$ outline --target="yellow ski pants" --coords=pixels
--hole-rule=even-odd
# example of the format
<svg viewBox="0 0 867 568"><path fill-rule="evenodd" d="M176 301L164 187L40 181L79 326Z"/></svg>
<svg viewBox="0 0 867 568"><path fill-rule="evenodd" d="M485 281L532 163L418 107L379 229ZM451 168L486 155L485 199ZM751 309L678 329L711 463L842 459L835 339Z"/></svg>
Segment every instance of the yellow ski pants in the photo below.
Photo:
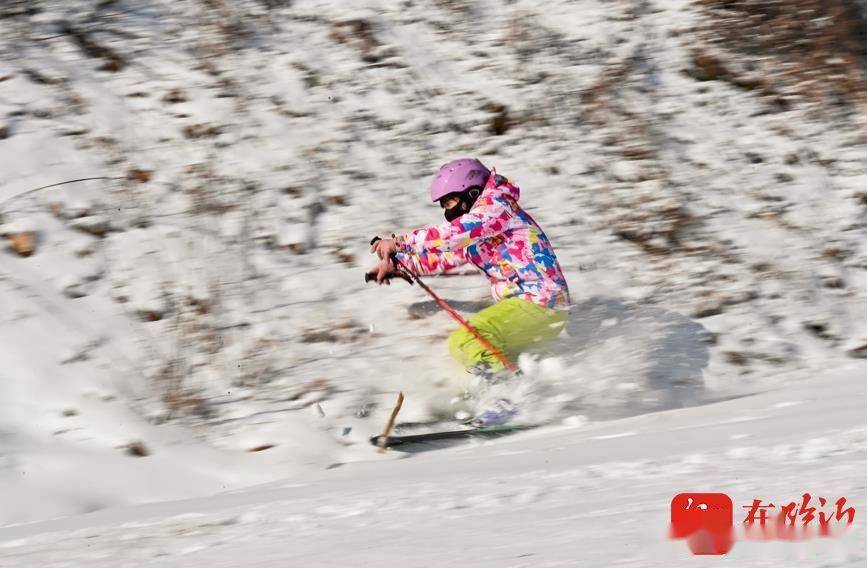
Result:
<svg viewBox="0 0 867 568"><path fill-rule="evenodd" d="M564 329L568 314L566 310L550 309L520 298L508 298L480 311L469 318L468 323L486 340L494 347L501 350L506 357L514 361L521 352L543 345L556 337ZM466 329L461 327L450 334L448 341L450 353L459 363L468 368L480 363L485 363L493 370L504 369L503 363Z"/></svg>

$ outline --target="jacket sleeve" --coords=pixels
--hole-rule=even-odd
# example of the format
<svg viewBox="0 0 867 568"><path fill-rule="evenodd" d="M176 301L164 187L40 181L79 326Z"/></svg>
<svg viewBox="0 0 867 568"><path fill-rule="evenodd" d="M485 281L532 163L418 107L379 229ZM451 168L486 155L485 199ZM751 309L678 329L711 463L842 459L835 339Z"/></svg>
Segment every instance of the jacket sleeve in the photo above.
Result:
<svg viewBox="0 0 867 568"><path fill-rule="evenodd" d="M477 242L498 235L506 230L512 218L511 210L501 199L489 198L454 221L414 230L400 237L398 241L401 251L418 255L431 251L439 253L460 251Z"/></svg>
<svg viewBox="0 0 867 568"><path fill-rule="evenodd" d="M429 250L406 252L403 250L395 254L399 261L413 270L415 274L422 275L429 275L443 273L462 265L468 262L464 249L453 251L439 251Z"/></svg>

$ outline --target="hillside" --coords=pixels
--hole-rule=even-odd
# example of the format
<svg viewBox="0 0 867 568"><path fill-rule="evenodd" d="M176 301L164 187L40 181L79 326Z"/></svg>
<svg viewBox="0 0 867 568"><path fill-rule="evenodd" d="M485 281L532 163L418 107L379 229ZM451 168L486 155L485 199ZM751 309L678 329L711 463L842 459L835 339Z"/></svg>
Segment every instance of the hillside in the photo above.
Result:
<svg viewBox="0 0 867 568"><path fill-rule="evenodd" d="M822 392L832 415L861 392L835 387L835 377L863 375L867 346L867 107L867 5L852 0L775 2L560 0L545 3L456 0L383 2L174 0L4 1L0 14L0 285L0 486L9 497L0 511L0 526L153 502L202 497L294 476L313 481L336 465L347 492L356 475L374 485L396 456L371 453L365 439L381 429L398 389L407 394L402 420L427 421L467 411L468 377L450 361L443 341L453 324L416 287L364 285L369 238L438 222L441 210L426 200L428 180L442 163L457 156L476 156L522 188L522 205L544 226L566 271L574 301L567 334L550 351L522 359L527 382L515 388L526 421L549 420L554 432L527 435L532 453L563 447L571 468L584 468L582 440L596 429L620 433L675 416L693 430L705 414L750 413L740 396L760 393L785 407L788 391ZM431 279L430 285L467 313L491 302L486 282L474 273ZM813 427L825 438L865 426L853 415L803 423L795 410L785 413L786 444L807 444ZM472 459L460 475L533 475L539 463ZM764 467L750 456L715 476L748 479L738 490L762 492ZM654 485L631 494L637 506L664 507L673 486ZM856 490L857 468L845 457L833 468L836 491ZM433 468L449 468L470 452L459 450L417 459ZM700 451L685 441L682 448L658 448L673 461ZM423 477L443 500L447 478ZM634 461L643 441L634 439L621 458ZM410 477L425 467L414 458L401 463ZM413 485L401 494L399 512L409 511ZM590 491L612 496L616 489L598 482ZM342 528L325 523L319 543ZM811 482L803 472L784 489ZM863 446L839 442L863 459Z"/></svg>

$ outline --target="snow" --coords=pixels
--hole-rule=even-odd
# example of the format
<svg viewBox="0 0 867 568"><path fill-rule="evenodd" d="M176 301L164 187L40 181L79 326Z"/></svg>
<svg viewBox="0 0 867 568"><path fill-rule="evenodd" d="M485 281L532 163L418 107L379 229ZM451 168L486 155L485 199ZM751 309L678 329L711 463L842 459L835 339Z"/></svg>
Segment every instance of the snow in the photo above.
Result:
<svg viewBox="0 0 867 568"><path fill-rule="evenodd" d="M34 14L0 16L0 237L32 233L35 251L25 258L4 243L0 260L0 566L185 566L360 565L401 561L416 565L542 566L679 565L692 561L684 543L665 538L671 496L686 490L727 491L738 507L758 497L776 502L796 499L805 491L863 505L867 426L863 413L867 305L864 118L837 120L798 109L776 113L760 95L723 81L697 81L685 73L701 19L693 3L604 1L424 2L216 2L208 9L190 0L120 0L101 3L42 1ZM366 287L369 238L434 222L442 213L425 199L424 185L443 160L472 153L522 186L522 202L550 235L572 288L574 304L566 334L551 347L520 359L525 378L485 390L450 362L443 340L454 325L416 286ZM421 422L471 414L486 401L506 397L521 404L521 421L549 425L506 438L416 454L375 451L366 441L381 430L400 390L408 396L399 420ZM857 524L846 537L794 543L739 542L723 561L733 565L854 565L867 563L863 529ZM429 283L465 314L488 305L488 286L476 273L464 272ZM106 60L86 55L59 23L72 25L129 62L118 73L99 70ZM41 186L97 175L110 177L30 192ZM492 135L498 113L506 113L506 132Z"/></svg>
<svg viewBox="0 0 867 568"><path fill-rule="evenodd" d="M711 405L568 428L554 427L517 434L503 440L420 454L410 459L351 464L295 477L291 483L273 483L204 498L109 509L81 516L4 528L0 533L4 555L11 561L47 567L62 560L86 561L97 567L141 563L230 566L242 562L255 567L311 562L333 567L407 557L432 566L464 561L484 566L519 565L566 566L575 561L643 566L687 565L691 561L684 543L666 540L668 501L682 491L724 491L731 496L737 508L757 498L773 502L796 500L805 491L830 497L846 496L849 503L862 503L866 492L857 474L867 463L867 426L862 411L867 394L857 367L796 384L786 392L773 392ZM867 552L859 523L839 539L779 544L740 540L722 562L733 565L771 565L796 560L803 566L851 565L864 562ZM759 444L748 448L731 439L746 426L735 418L749 418ZM818 427L808 433L790 427L796 421ZM781 404L794 398L805 401L801 407Z"/></svg>

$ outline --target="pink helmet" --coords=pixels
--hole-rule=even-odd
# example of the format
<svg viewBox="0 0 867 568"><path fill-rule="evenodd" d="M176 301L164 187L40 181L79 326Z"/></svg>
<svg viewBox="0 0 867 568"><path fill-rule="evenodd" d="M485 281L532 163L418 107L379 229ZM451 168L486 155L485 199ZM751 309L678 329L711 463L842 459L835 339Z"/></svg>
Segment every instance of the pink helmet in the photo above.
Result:
<svg viewBox="0 0 867 568"><path fill-rule="evenodd" d="M484 188L490 175L490 171L477 159L462 158L450 162L442 166L434 178L430 189L432 202L437 202L448 194L461 192L470 187L477 186Z"/></svg>

